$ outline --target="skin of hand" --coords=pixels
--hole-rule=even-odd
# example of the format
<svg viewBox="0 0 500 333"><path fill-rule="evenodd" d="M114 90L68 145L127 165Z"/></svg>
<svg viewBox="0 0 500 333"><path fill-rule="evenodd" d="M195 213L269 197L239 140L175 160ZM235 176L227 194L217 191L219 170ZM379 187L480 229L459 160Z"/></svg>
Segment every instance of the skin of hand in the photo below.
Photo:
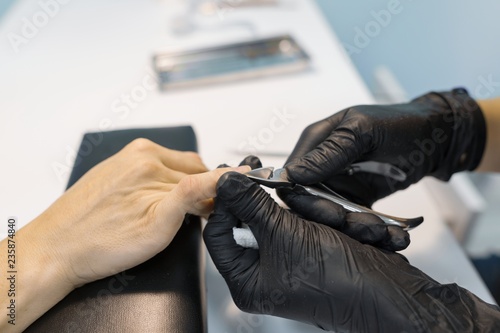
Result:
<svg viewBox="0 0 500 333"><path fill-rule="evenodd" d="M495 99L479 100L478 103L482 110L486 120L487 130L487 138L485 151L481 163L476 171L485 172L500 172L500 98L493 98Z"/></svg>
<svg viewBox="0 0 500 333"><path fill-rule="evenodd" d="M2 314L0 322L0 332L17 332L23 330L76 287L117 273L137 265L149 259L167 247L182 224L185 214L207 215L212 209L216 183L220 176L229 170L247 172L250 167L216 169L208 172L197 153L170 150L145 139L137 139L113 156L92 168L43 213L16 233L18 266L16 303L17 317L16 326L7 324L8 317ZM7 239L0 242L0 270L6 272ZM8 300L4 296L8 287L8 281L2 278L0 282L1 299L0 307L6 309Z"/></svg>
<svg viewBox="0 0 500 333"><path fill-rule="evenodd" d="M303 132L285 166L289 177L297 183L305 185L321 182L350 200L369 207L377 200L416 183L425 176L433 176L442 180L448 180L453 173L477 168L484 150L485 140L485 120L480 108L464 89L455 89L450 92L432 92L419 97L408 103L391 105L361 105L348 108L309 126ZM373 161L391 164L405 172L407 176L403 182L373 173L359 172L349 175L343 171L353 162ZM288 204L286 194L281 198Z"/></svg>
<svg viewBox="0 0 500 333"><path fill-rule="evenodd" d="M244 176L231 172L222 176L218 182L215 208L204 231L204 239L213 261L226 282L236 305L245 312L272 315L308 323L323 329L341 332L489 332L500 330L500 308L483 302L470 292L454 284L442 285L408 263L401 255L362 244L334 229L302 218L292 212L279 207L264 190ZM242 223L247 224L255 236L259 246L259 250L240 247L234 242L233 229Z"/></svg>

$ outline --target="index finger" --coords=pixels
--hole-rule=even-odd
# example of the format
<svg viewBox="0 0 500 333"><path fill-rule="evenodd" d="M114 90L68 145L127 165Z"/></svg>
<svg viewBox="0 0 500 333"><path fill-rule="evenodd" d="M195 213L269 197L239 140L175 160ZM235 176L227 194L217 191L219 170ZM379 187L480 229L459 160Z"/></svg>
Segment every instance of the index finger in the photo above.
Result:
<svg viewBox="0 0 500 333"><path fill-rule="evenodd" d="M198 213L197 208L199 202L212 198L216 196L216 185L219 179L225 172L234 171L242 173L251 170L250 166L242 166L235 168L221 168L199 174L189 175L181 179L179 183L176 187L173 192L176 198L176 202L185 212L194 214Z"/></svg>
<svg viewBox="0 0 500 333"><path fill-rule="evenodd" d="M208 170L197 153L188 151L180 151L174 150L158 145L157 149L158 151L158 156L161 162L167 167L171 169L189 174L194 174L201 173L209 171Z"/></svg>

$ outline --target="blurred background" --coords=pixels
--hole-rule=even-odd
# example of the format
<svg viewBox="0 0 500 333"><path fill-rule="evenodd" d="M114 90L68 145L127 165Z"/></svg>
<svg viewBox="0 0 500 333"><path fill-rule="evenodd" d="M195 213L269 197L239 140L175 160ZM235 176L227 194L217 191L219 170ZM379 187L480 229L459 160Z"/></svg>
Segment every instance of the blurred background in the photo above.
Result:
<svg viewBox="0 0 500 333"><path fill-rule="evenodd" d="M471 95L481 100L500 96L500 21L498 17L500 2L489 0L479 2L465 1L396 0L350 1L315 0L331 29L342 44L368 89L379 103L392 103L405 101L432 90L447 90L459 86L466 87ZM496 300L500 304L500 259L500 176L494 175L467 174L454 176L450 184L428 181L426 185L432 188L434 198L442 208L444 218L480 273ZM201 28L195 20L187 19L189 15L189 2L196 5L196 1L187 2L187 16L179 16L178 22L168 22L169 27L180 36ZM15 4L17 0L0 0L0 25ZM227 1L226 10L233 10L238 0ZM252 26L240 25L252 34ZM134 40L143 36L126 35ZM293 6L293 0L283 1Z"/></svg>
<svg viewBox="0 0 500 333"><path fill-rule="evenodd" d="M385 66L392 72L410 97L424 93L432 89L448 89L455 86L464 86L474 95L478 97L498 96L500 92L500 67L497 62L500 55L500 24L497 16L500 9L500 2L492 0L478 2L445 0L437 2L428 0L419 1L401 0L400 12L391 16L389 23L384 27L382 22L379 33L367 42L349 55L372 92L376 93L376 81L373 74L379 66ZM316 0L331 27L345 46L350 45L356 47L356 35L370 29L370 22L377 20L376 13L387 8L391 1L377 0L362 3L342 1ZM479 88L490 76L496 83L492 90Z"/></svg>

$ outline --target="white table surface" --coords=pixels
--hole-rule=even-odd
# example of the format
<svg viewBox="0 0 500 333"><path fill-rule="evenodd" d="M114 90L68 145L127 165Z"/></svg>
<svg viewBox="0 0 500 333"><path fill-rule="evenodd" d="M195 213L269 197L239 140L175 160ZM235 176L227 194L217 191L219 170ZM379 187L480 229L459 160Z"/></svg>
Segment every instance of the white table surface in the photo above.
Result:
<svg viewBox="0 0 500 333"><path fill-rule="evenodd" d="M2 153L0 179L0 220L12 215L18 217L20 226L27 223L55 200L64 190L78 145L84 132L135 127L156 127L192 124L197 134L200 153L208 166L212 168L223 162L234 164L246 155L240 148L252 137L260 137L261 152L290 152L304 127L347 106L374 102L334 34L330 30L314 2L310 0L287 0L277 7L246 9L227 7L209 17L201 18L197 22L205 27L190 34L176 35L171 32L175 19L183 15L185 2L174 0L122 0L118 1L74 0L60 6L58 13L15 53L8 39L9 33L21 34L24 18L29 20L42 9L36 0L19 0L0 23L0 149ZM310 70L300 73L221 85L162 93L156 89L148 90L143 99L136 99L132 108L120 102L123 95L139 91L144 81L155 79L151 67L152 54L160 50L171 50L218 44L237 40L275 35L280 33L291 33L311 56L312 65ZM478 275L441 219L425 187L420 184L377 204L375 208L390 214L405 216L425 215L426 222L411 233L412 245L404 253L412 263L442 283L456 282L472 291L487 302L494 302ZM276 111L291 115L271 137L262 135L276 116ZM265 165L282 165L284 157L262 157ZM5 237L6 227L1 227L0 235Z"/></svg>

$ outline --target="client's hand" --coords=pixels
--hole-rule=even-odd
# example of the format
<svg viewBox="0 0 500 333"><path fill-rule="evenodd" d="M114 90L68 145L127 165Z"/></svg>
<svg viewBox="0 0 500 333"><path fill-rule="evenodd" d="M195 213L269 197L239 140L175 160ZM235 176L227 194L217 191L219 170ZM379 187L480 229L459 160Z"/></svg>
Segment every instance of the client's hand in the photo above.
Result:
<svg viewBox="0 0 500 333"><path fill-rule="evenodd" d="M137 139L118 153L94 167L76 183L42 214L17 233L19 265L18 287L24 289L17 299L18 310L30 314L21 316L16 329L21 329L46 311L76 287L117 273L146 261L167 247L182 224L186 213L201 215L210 213L217 180L223 173L233 169L225 168L208 172L197 153L175 151L165 148L145 139ZM6 252L6 239L1 244L2 255ZM250 167L242 167L235 170L248 171ZM0 323L0 331L5 328L3 319ZM7 262L2 256L0 266Z"/></svg>
<svg viewBox="0 0 500 333"><path fill-rule="evenodd" d="M57 249L57 256L66 275L73 285L81 285L134 266L150 258L164 249L170 242L180 227L186 213L201 215L209 213L212 207L211 198L215 196L215 185L218 179L227 169L203 173L207 170L197 153L173 151L144 139L139 139L130 144L117 154L93 168L76 183L40 217L44 221L36 226L38 235L45 234L44 244L53 246L51 252Z"/></svg>

